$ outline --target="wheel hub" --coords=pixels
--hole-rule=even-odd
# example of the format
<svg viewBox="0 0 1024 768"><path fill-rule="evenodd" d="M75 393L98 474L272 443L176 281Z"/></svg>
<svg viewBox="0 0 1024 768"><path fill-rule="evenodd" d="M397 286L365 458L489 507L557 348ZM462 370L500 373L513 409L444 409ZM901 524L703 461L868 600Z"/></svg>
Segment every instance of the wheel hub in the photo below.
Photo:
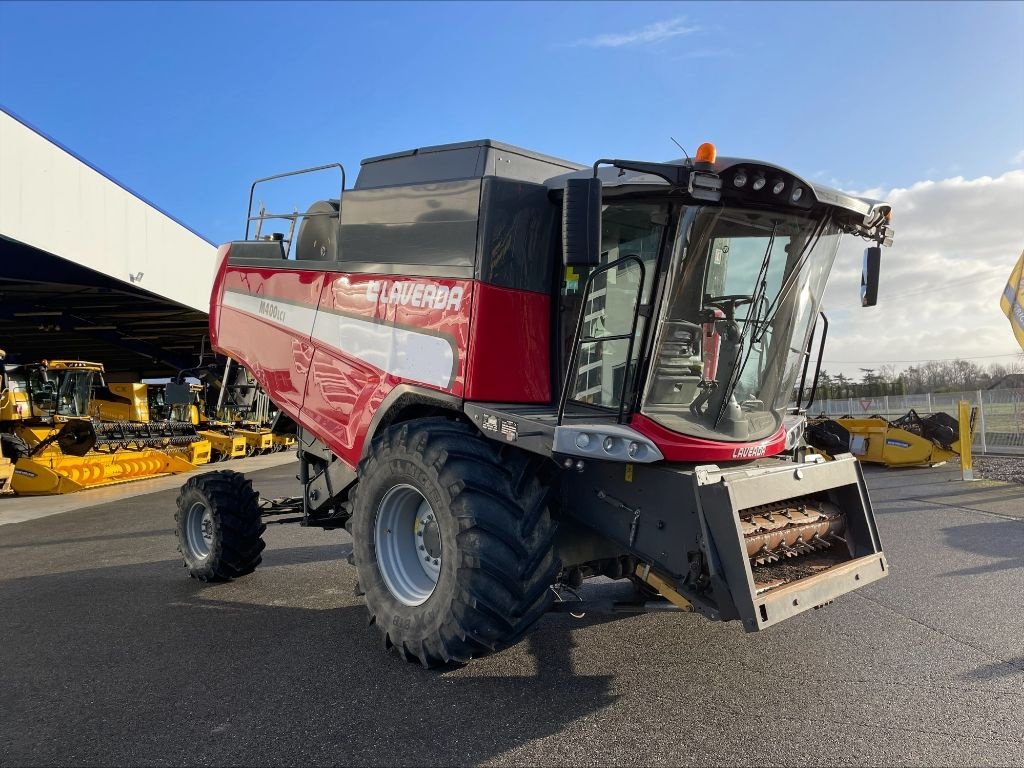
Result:
<svg viewBox="0 0 1024 768"><path fill-rule="evenodd" d="M418 534L422 539L422 544L427 555L435 559L440 557L441 549L440 532L436 520L431 519L425 520L421 519L420 523L422 527Z"/></svg>
<svg viewBox="0 0 1024 768"><path fill-rule="evenodd" d="M407 606L418 606L425 602L433 592L440 574L442 559L442 547L440 530L431 506L419 491L410 485L398 485L388 491L379 503L375 523L375 537L377 564L386 586L393 596Z"/></svg>
<svg viewBox="0 0 1024 768"><path fill-rule="evenodd" d="M185 529L187 545L193 557L198 560L204 560L209 556L212 549L214 534L214 523L212 511L203 502L197 502L189 508L186 518Z"/></svg>

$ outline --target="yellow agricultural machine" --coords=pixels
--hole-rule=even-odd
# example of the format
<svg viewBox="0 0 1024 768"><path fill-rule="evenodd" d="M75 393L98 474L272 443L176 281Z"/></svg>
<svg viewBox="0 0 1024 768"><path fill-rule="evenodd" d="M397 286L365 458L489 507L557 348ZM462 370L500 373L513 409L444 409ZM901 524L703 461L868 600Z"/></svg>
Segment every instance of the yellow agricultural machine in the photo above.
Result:
<svg viewBox="0 0 1024 768"><path fill-rule="evenodd" d="M961 456L963 445L970 445L973 440L978 408L972 408L966 423L941 412L922 417L913 409L893 422L877 415L864 418L845 417L833 420L822 418L809 421L806 433L808 445L829 457L844 453L851 453L863 462L880 464L890 467L933 466Z"/></svg>
<svg viewBox="0 0 1024 768"><path fill-rule="evenodd" d="M200 436L211 445L211 461L224 461L245 457L249 451L245 437L235 431L232 423L207 418L204 397L204 386L200 384L177 384L172 382L168 384L156 384L148 385L148 397L150 412L159 418L179 423L187 422L195 426ZM170 402L168 398L168 389L170 393Z"/></svg>
<svg viewBox="0 0 1024 768"><path fill-rule="evenodd" d="M18 495L39 495L72 492L87 488L188 471L196 468L190 457L202 462L202 445L190 451L188 456L173 455L161 448L173 447L176 437L172 431L136 430L125 422L93 423L91 416L93 383L98 380L102 384L103 365L84 361L46 361L24 364L9 364L0 351L0 446L3 458L14 464L9 486Z"/></svg>
<svg viewBox="0 0 1024 768"><path fill-rule="evenodd" d="M292 424L288 429L278 422L276 410L267 396L246 371L228 360L222 372L215 365L181 371L174 381L151 390L151 409L158 400L161 408L173 419L188 419L198 426L201 434L213 444L215 458L233 458L242 455L252 456L297 449L297 441ZM196 377L201 383L185 383L186 377ZM230 445L231 455L227 453L229 439L233 441Z"/></svg>
<svg viewBox="0 0 1024 768"><path fill-rule="evenodd" d="M194 422L187 419L175 420L152 408L150 386L144 383L106 383L101 378L91 391L90 414L101 423L98 429L100 444L111 443L119 447L144 448L158 448L197 465L209 463L212 457L212 443L198 432Z"/></svg>

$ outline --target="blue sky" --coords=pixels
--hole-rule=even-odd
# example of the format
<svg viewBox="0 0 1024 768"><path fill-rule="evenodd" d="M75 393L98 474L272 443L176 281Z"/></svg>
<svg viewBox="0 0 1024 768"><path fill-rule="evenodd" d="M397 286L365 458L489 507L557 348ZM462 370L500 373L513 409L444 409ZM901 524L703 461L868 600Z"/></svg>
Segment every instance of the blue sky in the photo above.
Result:
<svg viewBox="0 0 1024 768"><path fill-rule="evenodd" d="M283 4L261 3L82 3L0 3L0 103L216 242L240 236L248 182L258 175L335 160L345 163L353 177L364 156L437 143L488 136L585 163L605 155L660 160L680 155L668 138L673 135L691 151L702 141L713 140L721 153L762 158L849 189L892 188L928 179L997 175L1024 163L1024 3L609 3Z"/></svg>

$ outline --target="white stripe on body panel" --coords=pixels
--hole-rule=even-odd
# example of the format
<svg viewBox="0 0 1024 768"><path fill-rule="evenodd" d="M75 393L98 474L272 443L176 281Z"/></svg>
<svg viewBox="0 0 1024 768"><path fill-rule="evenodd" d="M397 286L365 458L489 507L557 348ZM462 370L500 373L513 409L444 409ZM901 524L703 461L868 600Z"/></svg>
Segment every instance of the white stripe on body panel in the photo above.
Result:
<svg viewBox="0 0 1024 768"><path fill-rule="evenodd" d="M312 332L316 315L315 308L235 291L226 290L222 302L224 306L249 313L281 327L306 337L310 337Z"/></svg>
<svg viewBox="0 0 1024 768"><path fill-rule="evenodd" d="M442 337L325 312L318 312L313 330L314 339L397 377L426 384L447 388L451 387L455 363L454 351L450 341Z"/></svg>
<svg viewBox="0 0 1024 768"><path fill-rule="evenodd" d="M360 360L389 374L405 379L450 389L455 369L455 351L450 341L443 337L326 312L318 312L310 307L229 290L224 293L223 305L254 315L275 325L318 341L337 351Z"/></svg>

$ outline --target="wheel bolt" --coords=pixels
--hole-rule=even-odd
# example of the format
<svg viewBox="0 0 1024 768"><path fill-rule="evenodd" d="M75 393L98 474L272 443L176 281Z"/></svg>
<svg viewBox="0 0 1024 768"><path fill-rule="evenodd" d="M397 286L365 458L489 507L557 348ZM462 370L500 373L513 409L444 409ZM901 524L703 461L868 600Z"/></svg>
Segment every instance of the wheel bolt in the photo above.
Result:
<svg viewBox="0 0 1024 768"><path fill-rule="evenodd" d="M433 565L437 566L438 564L439 566L439 560L433 560Z"/></svg>
<svg viewBox="0 0 1024 768"><path fill-rule="evenodd" d="M431 558L430 557L428 554L425 558L425 561L429 562Z"/></svg>
<svg viewBox="0 0 1024 768"><path fill-rule="evenodd" d="M420 544L419 548L421 551L425 551L425 546L421 545Z"/></svg>

